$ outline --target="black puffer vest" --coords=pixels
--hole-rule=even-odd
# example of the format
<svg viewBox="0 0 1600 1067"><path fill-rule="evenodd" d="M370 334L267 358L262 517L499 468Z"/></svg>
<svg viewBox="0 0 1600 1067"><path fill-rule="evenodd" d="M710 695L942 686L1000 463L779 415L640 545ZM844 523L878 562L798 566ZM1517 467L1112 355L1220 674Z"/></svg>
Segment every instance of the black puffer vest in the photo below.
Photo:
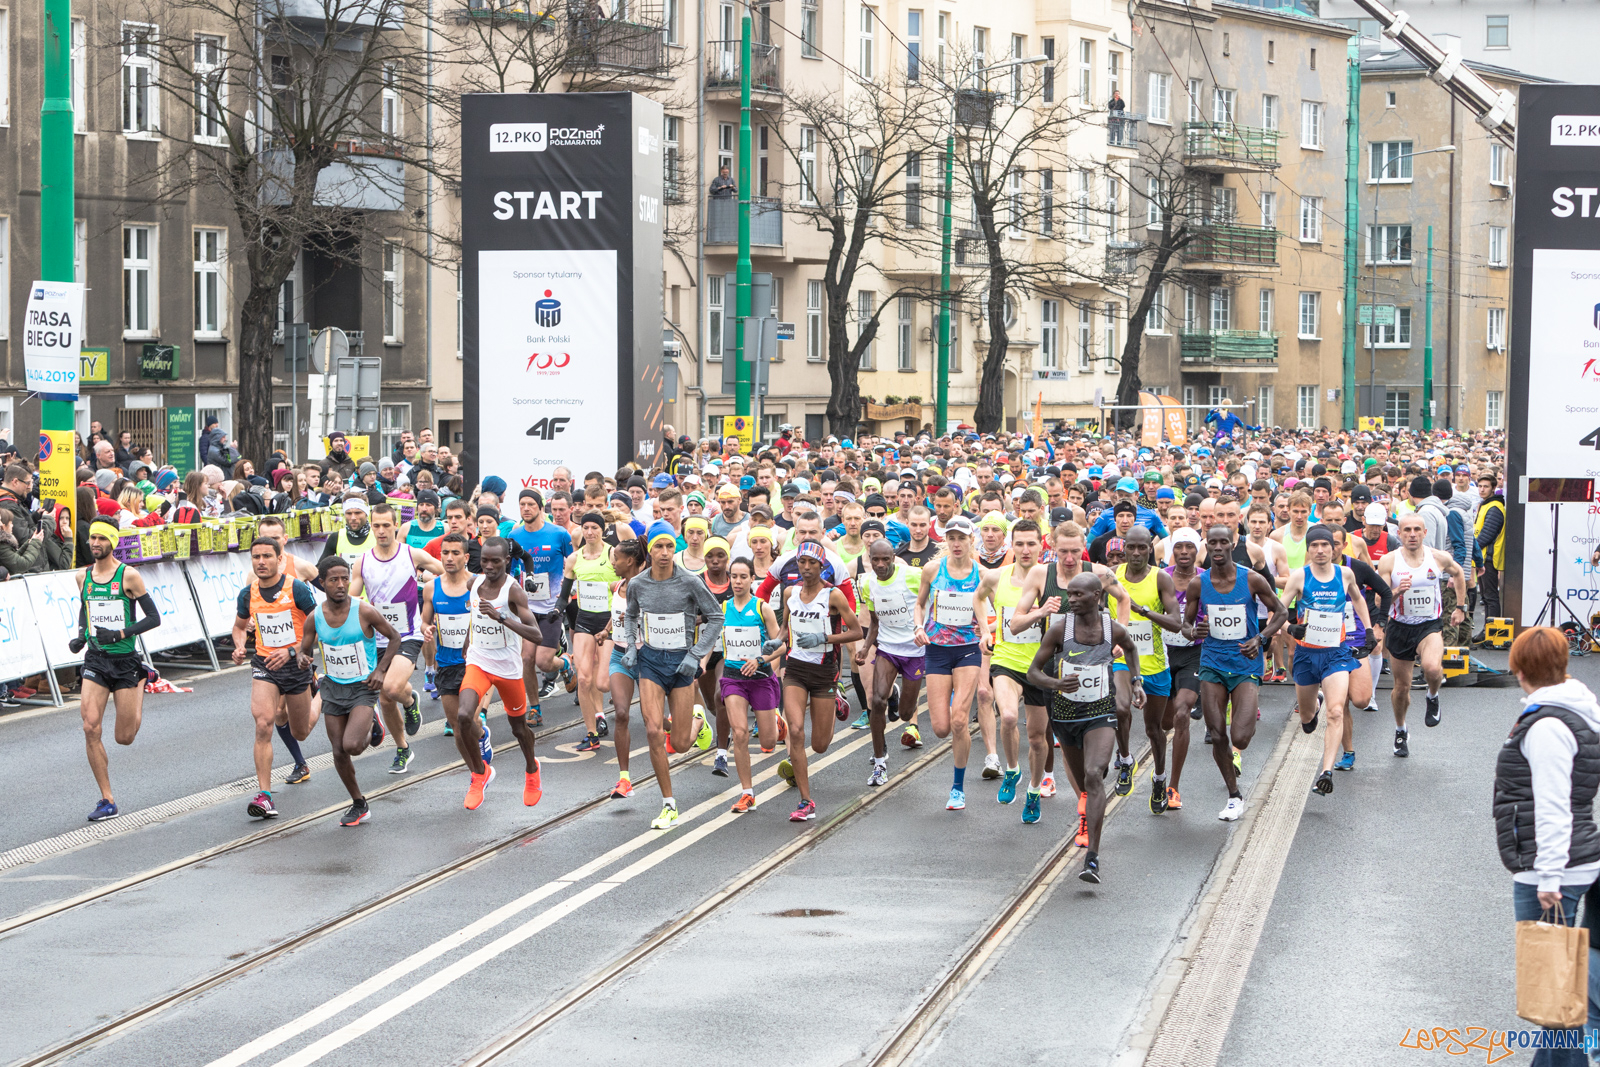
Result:
<svg viewBox="0 0 1600 1067"><path fill-rule="evenodd" d="M1532 870L1537 852L1531 767L1520 749L1524 737L1533 724L1546 717L1554 717L1565 723L1579 743L1573 766L1570 803L1573 823L1567 865L1573 866L1600 861L1600 831L1593 819L1593 802L1600 785L1600 737L1577 712L1558 706L1541 706L1517 719L1498 756L1493 796L1493 808L1499 852L1504 866L1512 872Z"/></svg>

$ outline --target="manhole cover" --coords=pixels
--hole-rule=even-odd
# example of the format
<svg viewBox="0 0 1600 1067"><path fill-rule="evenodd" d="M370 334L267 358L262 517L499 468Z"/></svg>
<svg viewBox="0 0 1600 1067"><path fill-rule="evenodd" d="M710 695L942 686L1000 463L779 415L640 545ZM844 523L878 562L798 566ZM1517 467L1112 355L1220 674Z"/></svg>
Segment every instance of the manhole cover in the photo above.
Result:
<svg viewBox="0 0 1600 1067"><path fill-rule="evenodd" d="M797 918L825 917L841 914L841 911L819 908L792 908L772 914L776 917Z"/></svg>

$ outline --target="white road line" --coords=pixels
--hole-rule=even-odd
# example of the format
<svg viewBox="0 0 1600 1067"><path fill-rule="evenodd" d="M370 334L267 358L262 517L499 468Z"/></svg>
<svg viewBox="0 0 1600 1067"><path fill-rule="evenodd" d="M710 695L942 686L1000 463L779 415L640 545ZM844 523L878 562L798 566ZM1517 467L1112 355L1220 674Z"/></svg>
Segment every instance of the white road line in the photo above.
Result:
<svg viewBox="0 0 1600 1067"><path fill-rule="evenodd" d="M705 824L667 839L668 843L626 868L549 909L288 1058L278 1062L274 1067L302 1067L346 1044L588 904L739 818L724 809L721 815ZM212 1061L205 1067L238 1067L337 1015L389 985L548 898L584 880L643 847L664 840L660 831L646 831L424 948L369 979L227 1055ZM740 791L736 785L681 813L679 827L730 802ZM810 762L811 769L820 770L872 742L869 733ZM785 782L758 795L758 803L772 799L791 789ZM755 786L776 776L774 768L753 775ZM753 762L762 762L775 753L753 756Z"/></svg>

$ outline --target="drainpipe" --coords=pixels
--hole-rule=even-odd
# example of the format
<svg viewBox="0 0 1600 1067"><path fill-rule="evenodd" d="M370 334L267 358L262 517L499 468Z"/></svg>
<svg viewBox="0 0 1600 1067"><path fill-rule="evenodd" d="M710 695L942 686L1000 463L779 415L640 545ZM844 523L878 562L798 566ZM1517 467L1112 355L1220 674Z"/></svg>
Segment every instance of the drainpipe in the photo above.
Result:
<svg viewBox="0 0 1600 1067"><path fill-rule="evenodd" d="M427 98L425 105L427 171L425 178L426 243L425 248L425 290L424 305L427 310L427 323L425 327L425 425L432 429L434 424L433 369L432 297L434 229L433 220L433 178L432 169L434 152L433 101L433 0L429 0L427 12L426 48L428 56L426 74Z"/></svg>
<svg viewBox="0 0 1600 1067"><path fill-rule="evenodd" d="M1344 305L1343 325L1342 424L1347 430L1355 428L1355 374L1357 323L1359 296L1357 289L1357 265L1359 222L1359 184L1358 175L1360 148L1360 46L1358 33L1347 42L1348 85L1347 122L1347 154L1345 184ZM1369 388L1369 406L1372 401Z"/></svg>
<svg viewBox="0 0 1600 1067"><path fill-rule="evenodd" d="M705 114L704 58L706 9L704 0L699 0L697 8L697 39L694 54L694 76L696 80L696 179L692 184L691 192L695 205L696 256L695 309L693 320L698 328L703 322L702 318L705 277L704 198L700 193L699 178L703 173ZM708 425L706 377L707 345L702 334L697 345L697 383L700 402L696 441L706 436ZM724 315L728 295L724 294Z"/></svg>

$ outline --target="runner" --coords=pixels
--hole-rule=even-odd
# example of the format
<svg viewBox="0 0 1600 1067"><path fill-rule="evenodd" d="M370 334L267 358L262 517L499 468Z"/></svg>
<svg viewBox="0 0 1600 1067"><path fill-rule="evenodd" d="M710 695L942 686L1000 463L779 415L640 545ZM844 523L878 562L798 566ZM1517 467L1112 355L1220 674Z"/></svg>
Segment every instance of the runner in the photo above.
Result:
<svg viewBox="0 0 1600 1067"><path fill-rule="evenodd" d="M826 584L821 577L828 560L820 540L801 540L795 552L801 580L786 591L784 617L788 655L783 682L783 714L787 724L788 757L779 764L778 773L799 791L800 802L789 818L798 823L816 818L816 807L811 796L806 753L806 711L810 711L812 752L823 754L831 743L835 721L848 719L848 705L843 705L837 694L841 653L837 646L847 646L864 636L844 590Z"/></svg>
<svg viewBox="0 0 1600 1067"><path fill-rule="evenodd" d="M1279 572L1285 576L1304 567L1306 550L1304 538L1309 527L1310 517L1314 504L1312 496L1298 489L1290 494L1288 502L1289 523L1274 530L1270 536L1282 545L1285 555L1278 561L1283 570ZM1274 647L1275 671L1269 680L1277 682L1285 681L1292 672L1295 644L1282 634ZM1286 602L1285 608L1293 608L1294 604Z"/></svg>
<svg viewBox="0 0 1600 1067"><path fill-rule="evenodd" d="M714 736L709 723L692 711L696 680L704 656L718 643L723 623L721 609L705 584L691 573L675 565L676 537L668 523L656 520L647 531L646 542L651 568L628 580L625 625L627 650L622 663L637 674L641 713L648 733L651 761L663 799L661 814L651 823L651 829L670 830L678 825L679 813L672 790L667 745L675 752L686 752L692 740L702 751L710 748Z"/></svg>
<svg viewBox="0 0 1600 1067"><path fill-rule="evenodd" d="M250 709L255 722L254 759L260 790L246 805L250 817L268 819L276 817L271 788L273 726L281 697L287 705L288 727L297 741L305 741L317 720L310 703L312 678L309 662L298 662L295 652L304 638L305 622L317 605L310 586L286 573L281 545L267 536L254 539L250 551L254 578L240 590L232 632L233 662L241 665L249 655L252 666ZM247 626L254 623L255 654L247 654Z"/></svg>
<svg viewBox="0 0 1600 1067"><path fill-rule="evenodd" d="M466 670L465 650L470 629L471 611L470 593L473 576L469 569L468 538L460 533L450 533L440 538L437 548L444 572L424 585L422 603L422 630L437 646L436 689L442 701L446 715L445 736L454 736L454 724L458 719L461 686ZM481 747L486 760L492 760L486 713L480 709L479 718L484 731Z"/></svg>
<svg viewBox="0 0 1600 1067"><path fill-rule="evenodd" d="M988 639L987 617L973 614L973 598L982 577L973 556L973 525L967 518L957 515L944 525L946 556L922 567L915 617L915 641L925 647L929 713L935 736L952 738L954 775L946 810L965 809L964 777L971 744L968 722L982 662L981 644Z"/></svg>
<svg viewBox="0 0 1600 1067"><path fill-rule="evenodd" d="M898 558L890 541L882 538L868 548L869 569L859 585L860 607L867 613L868 625L865 639L854 656L859 663L875 653L871 692L868 701L869 720L873 741L872 770L867 785L876 787L887 783L887 721L897 679L900 685L899 716L907 722L900 739L907 748L923 747L916 723L917 698L926 672L925 650L916 640L915 609L922 571Z"/></svg>
<svg viewBox="0 0 1600 1067"><path fill-rule="evenodd" d="M619 579L610 562L610 548L602 541L606 521L599 512L588 512L580 519L581 546L564 560L564 577L560 601L563 610L568 612L573 661L576 671L578 698L587 733L576 749L581 752L599 750L601 738L608 736L609 726L603 712L601 680L606 677L609 652L605 645L604 634L611 617L611 588Z"/></svg>
<svg viewBox="0 0 1600 1067"><path fill-rule="evenodd" d="M1150 812L1158 815L1165 812L1167 800L1166 739L1167 706L1171 691L1171 676L1167 668L1164 634L1156 630L1177 629L1181 624L1175 591L1169 574L1150 565L1155 551L1149 530L1138 525L1128 532L1125 549L1129 560L1117 569L1117 578L1130 597L1130 612L1135 615L1126 628L1139 652L1138 663L1146 699L1143 704L1145 732L1150 742L1155 766L1151 781ZM1113 663L1113 680L1118 690L1119 708L1124 700L1121 690L1131 682L1122 676L1131 674L1127 661Z"/></svg>
<svg viewBox="0 0 1600 1067"><path fill-rule="evenodd" d="M317 569L327 600L312 611L313 626L304 629L296 660L309 662L314 646L320 642L323 650L322 715L333 756L333 764L353 803L340 819L341 827L356 826L370 818L370 806L357 781L351 759L367 749L372 733L374 708L386 671L401 646L399 635L379 610L349 596L350 566L338 555L324 558ZM388 643L381 659L376 653L376 634L382 634Z"/></svg>
<svg viewBox="0 0 1600 1067"><path fill-rule="evenodd" d="M1167 811L1181 810L1182 802L1179 784L1187 756L1190 739L1190 720L1200 716L1198 671L1202 644L1187 637L1181 625L1177 630L1163 635L1172 683L1173 693L1162 721L1162 729L1172 731L1172 767L1166 802ZM1193 529L1183 528L1173 531L1171 549L1174 563L1166 569L1172 580L1180 617L1192 582L1196 575L1196 564L1204 543Z"/></svg>
<svg viewBox="0 0 1600 1067"><path fill-rule="evenodd" d="M283 519L276 515L264 515L257 522L257 536L275 539L282 551L281 558L285 572L310 585L319 578L318 566L291 553ZM289 727L286 700L280 699L274 723L274 730L294 762L293 768L285 780L286 784L302 785L311 779L311 769ZM320 714L321 701L315 666L312 666L311 714L313 723ZM374 733L373 745L381 741L381 734Z"/></svg>
<svg viewBox="0 0 1600 1067"><path fill-rule="evenodd" d="M1346 642L1358 659L1362 669L1351 674L1348 708L1372 712L1379 710L1375 702L1375 686L1383 665L1382 642L1382 623L1388 616L1393 598L1391 589L1378 575L1375 567L1345 553L1345 545L1353 545L1356 537L1334 528L1335 556L1342 558L1343 565L1351 569L1367 602L1370 626L1364 628L1351 609L1347 610L1346 625L1349 632ZM1348 772L1354 768L1353 719L1347 714L1344 735L1344 750L1334 769Z"/></svg>
<svg viewBox="0 0 1600 1067"><path fill-rule="evenodd" d="M1457 598L1450 622L1456 626L1465 615L1465 574L1449 553L1425 547L1426 525L1417 512L1412 512L1399 519L1399 548L1385 554L1376 565L1379 577L1390 585L1394 596L1384 637L1393 677L1392 706L1395 721L1394 756L1409 757L1409 737L1406 722L1414 664L1420 659L1427 686L1425 701L1425 725L1432 728L1440 723L1439 689L1442 685L1443 624L1441 579L1448 575Z"/></svg>
<svg viewBox="0 0 1600 1067"><path fill-rule="evenodd" d="M390 774L405 774L413 756L410 746L402 744L402 737L415 736L422 723L418 691L409 683L420 657L422 642L417 572L435 575L442 573L442 564L423 549L410 547L398 541L396 518L393 507L386 503L371 507L370 524L374 545L354 562L350 579L350 594L366 600L379 611L400 636L401 645L397 655L390 659L380 697L380 712L396 743L396 753L389 769ZM377 647L386 649L387 639L380 630Z"/></svg>
<svg viewBox="0 0 1600 1067"><path fill-rule="evenodd" d="M520 523L509 532L510 539L527 554L528 560L524 565L523 582L529 607L539 624L540 634L533 640L521 643L524 666L524 677L530 704L529 714L533 725L542 725L541 700L553 693L557 684L575 678L570 661L560 655L562 640L562 614L557 603L565 560L574 550L570 533L544 518L542 495L535 489L522 489L518 496ZM551 676L541 684L542 673Z"/></svg>
<svg viewBox="0 0 1600 1067"><path fill-rule="evenodd" d="M1263 666L1262 647L1284 624L1288 615L1270 582L1255 571L1239 568L1232 555L1234 533L1223 525L1212 525L1206 532L1210 566L1191 581L1185 600L1184 635L1192 640L1203 637L1199 674L1201 705L1213 743L1213 755L1221 773L1229 798L1218 819L1235 822L1246 809L1238 784L1233 750L1246 750L1255 731ZM1272 614L1264 627L1259 625L1251 603L1258 598L1267 604ZM1231 723L1226 715L1231 700Z"/></svg>
<svg viewBox="0 0 1600 1067"><path fill-rule="evenodd" d="M102 797L88 817L91 823L116 818L120 813L111 790L107 754L103 744L103 718L108 698L115 703L114 739L118 745L132 745L142 722L142 700L148 673L137 651L137 635L158 628L162 617L137 570L115 559L113 553L122 533L109 521L92 522L88 540L93 563L77 576L81 602L78 634L68 644L74 654L84 651L80 708L88 761ZM144 615L134 622L135 603Z"/></svg>
<svg viewBox="0 0 1600 1067"><path fill-rule="evenodd" d="M753 570L749 560L742 557L732 562L729 571L731 594L723 603L721 699L730 728L735 768L740 780L741 794L730 810L741 814L755 809L749 742L749 713L755 710L762 752L771 752L775 743L776 719L781 702L780 684L772 669L783 654L783 646L768 647L779 632L777 620L768 605L752 596Z"/></svg>
<svg viewBox="0 0 1600 1067"><path fill-rule="evenodd" d="M1000 804L1013 804L1020 777L1018 716L1019 704L1023 704L1030 756L1030 785L1026 794L1022 822L1029 825L1041 820L1041 788L1047 758L1053 753L1048 723L1048 699L1044 691L1027 682L1027 672L1036 655L1047 621L1053 610L1021 609L1023 588L1030 573L1037 565L1042 541L1038 523L1032 519L1020 519L1011 527L1011 549L1015 562L984 574L975 596L975 611L991 612L998 619L989 671L1000 719L1000 741L1007 765L996 797Z"/></svg>
<svg viewBox="0 0 1600 1067"><path fill-rule="evenodd" d="M416 494L414 516L403 528L401 539L410 547L426 550L433 541L447 532L445 525L439 519L440 497L431 490L419 489ZM431 699L439 699L436 684L436 647L432 639L424 642L422 649L425 689ZM425 583L424 576L418 575L419 587Z"/></svg>
<svg viewBox="0 0 1600 1067"><path fill-rule="evenodd" d="M986 753L981 774L985 780L1002 779L1003 774L996 732L996 700L991 681L991 647L998 624L997 616L984 607L990 637L981 647L982 656L976 691L979 732ZM1009 524L1000 509L984 512L976 522L979 541L975 547L974 558L982 575L1011 565L1013 559L1007 539ZM998 509L1000 502L996 500L992 505Z"/></svg>
<svg viewBox="0 0 1600 1067"><path fill-rule="evenodd" d="M1086 852L1079 878L1087 883L1099 883L1099 854L1106 798L1104 781L1113 750L1117 715L1110 677L1110 663L1118 651L1131 662L1139 653L1129 634L1102 608L1104 589L1094 574L1080 574L1070 579L1066 592L1067 613L1050 624L1025 677L1033 687L1055 693L1050 706L1051 730L1062 748L1072 778L1084 792L1076 841ZM1141 711L1145 700L1141 676L1131 676L1131 699Z"/></svg>
<svg viewBox="0 0 1600 1067"><path fill-rule="evenodd" d="M619 543L611 550L611 565L620 580L611 588L610 599L611 607L607 633L611 649L608 667L608 687L611 694L614 723L613 745L619 768L619 778L610 795L614 798L627 798L632 792L630 765L630 715L637 679L635 668L623 662L629 648L625 625L626 587L629 580L650 565L645 543L641 538L630 538Z"/></svg>

